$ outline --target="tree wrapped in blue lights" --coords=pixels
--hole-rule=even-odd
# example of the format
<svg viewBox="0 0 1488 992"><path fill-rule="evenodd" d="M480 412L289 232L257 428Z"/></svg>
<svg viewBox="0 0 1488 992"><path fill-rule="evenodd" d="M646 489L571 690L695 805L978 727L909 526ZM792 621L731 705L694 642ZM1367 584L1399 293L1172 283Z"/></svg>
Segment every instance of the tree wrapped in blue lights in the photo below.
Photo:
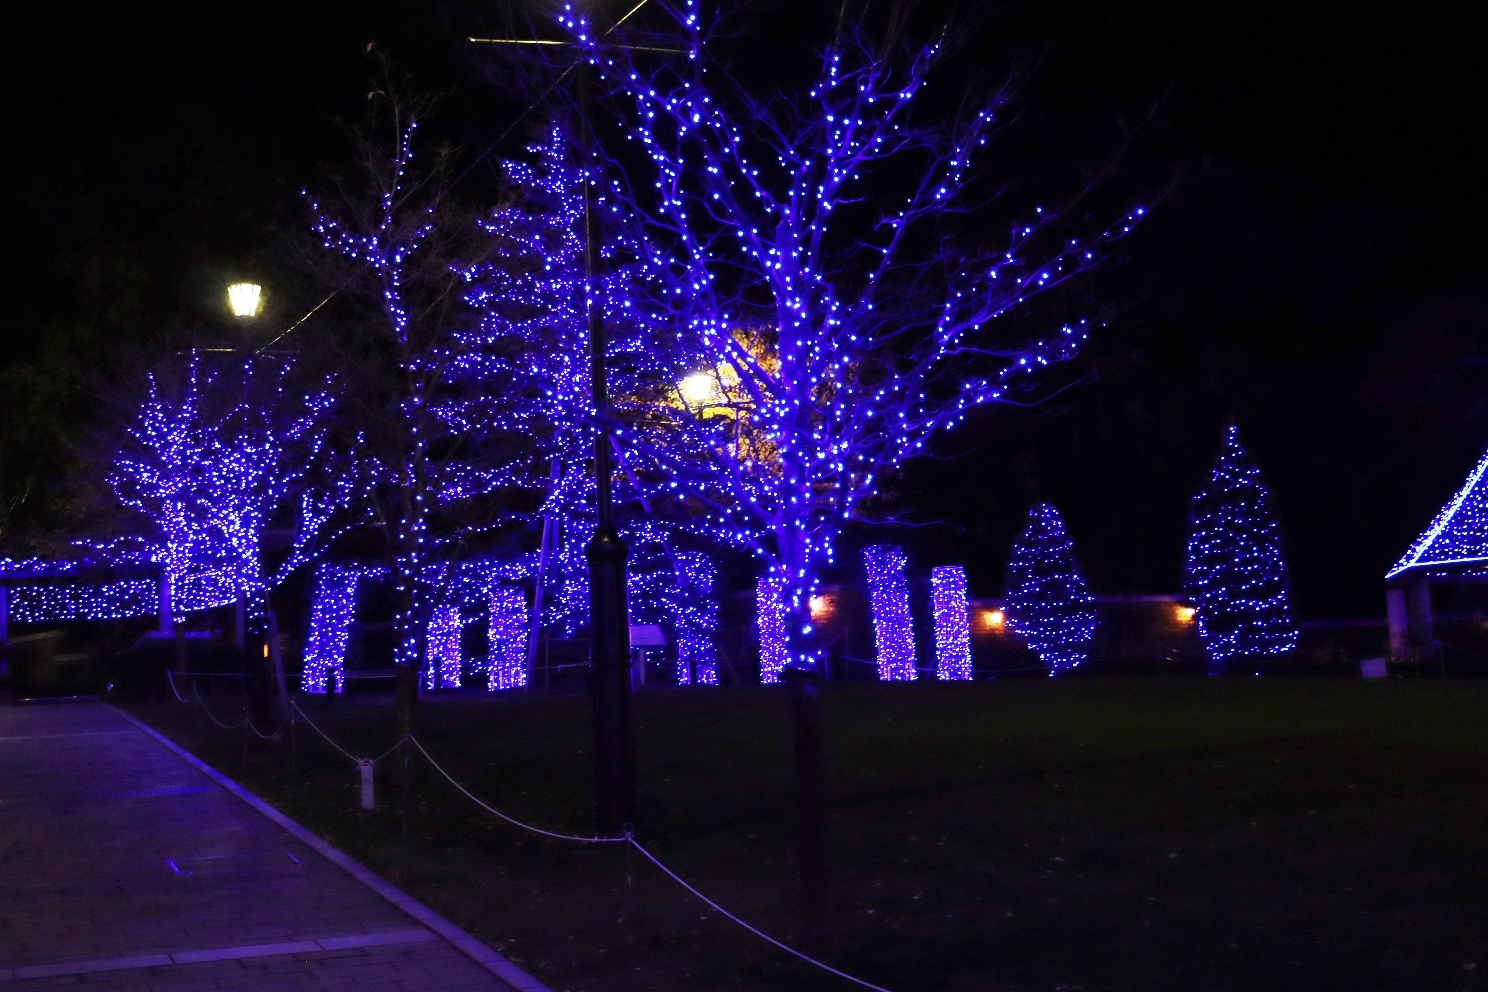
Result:
<svg viewBox="0 0 1488 992"><path fill-rule="evenodd" d="M306 192L312 227L331 266L326 275L354 325L342 347L361 358L363 373L349 402L358 423L359 488L373 515L385 524L390 579L397 595L394 663L417 668L429 662L429 628L446 633L449 566L467 555L474 542L507 520L493 494L501 488L502 447L512 440L499 431L463 429L479 420L482 399L460 370L469 349L460 336L475 318L463 298L470 288L465 277L479 232L450 194L445 149L425 153L417 142L425 101L405 97L391 80L375 93L384 113L362 139L359 179L340 183L339 201L330 206ZM448 660L449 638L441 632L431 676L439 682Z"/></svg>
<svg viewBox="0 0 1488 992"><path fill-rule="evenodd" d="M203 468L207 461L214 424L206 423L198 364L192 361L180 389L170 390L154 375L149 376L147 397L140 407L137 419L126 428L126 440L118 452L108 482L121 506L150 522L143 532L101 548L114 556L139 552L162 567L167 581L177 591L187 573L199 567L202 558L217 558L216 543L209 535L202 504Z"/></svg>
<svg viewBox="0 0 1488 992"><path fill-rule="evenodd" d="M1006 97L997 91L954 120L928 119L918 99L944 53L935 43L902 58L847 29L824 52L818 77L806 93L763 100L741 91L709 61L705 26L695 1L680 7L682 56L645 68L617 48L598 45L597 35L571 6L560 18L617 97L628 134L645 153L648 175L610 163L609 192L642 226L658 253L634 306L661 317L692 364L681 388L649 417L617 425L621 447L645 461L653 499L679 503L695 527L758 556L785 606L791 655L805 662L811 653L809 603L845 522L869 508L882 479L979 406L1032 398L1047 367L1073 357L1088 334L1087 320L1042 320L1035 299L1095 267L1145 213L1141 206L1089 234L1073 230L1085 209L1035 208L997 222L980 214L984 159ZM975 243L947 237L947 219L976 213Z"/></svg>
<svg viewBox="0 0 1488 992"><path fill-rule="evenodd" d="M256 627L269 613L268 593L295 570L315 559L334 535L333 523L351 502L353 478L329 465L326 416L333 402L324 388L306 394L291 386L292 364L277 360L251 362L206 374L195 356L173 388L151 375L147 395L117 457L109 481L121 504L151 521L141 536L109 546L114 553L130 554L132 543L165 569L183 610L219 604L201 593L204 575L244 606L247 622ZM268 546L270 531L289 537L286 546Z"/></svg>
<svg viewBox="0 0 1488 992"><path fill-rule="evenodd" d="M541 620L572 636L588 624L588 565L583 551L592 532L597 488L591 470L594 431L586 299L601 309L606 327L608 381L622 416L673 383L676 355L654 312L635 305L657 253L625 222L613 197L597 196L601 240L596 246L593 280L585 273L584 171L561 127L552 127L541 142L528 148L529 159L503 162L514 193L511 202L479 222L488 240L484 259L461 273L469 287L464 300L479 312L479 321L455 333L458 351L447 367L451 383L463 389L460 402L441 407L441 415L453 429L469 433L494 429L524 439L505 461L488 466L493 480L536 496L542 529ZM713 564L699 551L686 549L676 522L651 515L622 456L622 471L612 483L622 535L631 549L629 601L635 623L659 623L692 646L711 638L717 620L712 596ZM711 662L688 659L710 672ZM512 518L535 522L513 511Z"/></svg>
<svg viewBox="0 0 1488 992"><path fill-rule="evenodd" d="M1051 676L1077 667L1087 659L1097 623L1094 598L1078 568L1073 546L1059 512L1047 501L1030 509L1028 526L1014 546L1007 571L1007 623L1049 667Z"/></svg>
<svg viewBox="0 0 1488 992"><path fill-rule="evenodd" d="M1207 484L1196 493L1191 505L1185 588L1194 608L1199 633L1214 672L1223 672L1293 650L1300 634L1291 614L1281 529L1258 467L1240 443L1236 426L1226 429L1224 442Z"/></svg>

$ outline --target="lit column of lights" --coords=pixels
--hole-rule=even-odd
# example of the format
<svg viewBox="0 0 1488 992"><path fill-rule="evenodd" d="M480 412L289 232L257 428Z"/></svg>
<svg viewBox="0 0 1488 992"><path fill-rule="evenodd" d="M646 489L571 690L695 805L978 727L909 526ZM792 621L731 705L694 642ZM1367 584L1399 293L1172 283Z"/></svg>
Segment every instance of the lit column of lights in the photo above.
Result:
<svg viewBox="0 0 1488 992"><path fill-rule="evenodd" d="M676 676L678 684L689 684L692 680L701 685L717 685L714 637L718 623L718 606L714 593L717 571L712 559L705 553L668 548L671 561L672 588L663 598L665 610L669 617L677 652Z"/></svg>
<svg viewBox="0 0 1488 992"><path fill-rule="evenodd" d="M487 687L490 691L519 688L527 684L528 674L526 668L527 608L525 592L519 587L511 585L493 585L490 590L488 602L488 638Z"/></svg>
<svg viewBox="0 0 1488 992"><path fill-rule="evenodd" d="M905 574L907 559L901 548L887 545L872 545L864 548L862 554L868 581L880 681L904 681L916 679L914 638L910 613L908 584Z"/></svg>
<svg viewBox="0 0 1488 992"><path fill-rule="evenodd" d="M1243 663L1293 650L1300 634L1291 614L1281 531L1258 467L1239 443L1237 427L1229 426L1208 483L1195 495L1191 509L1185 590L1194 607L1199 634L1215 674Z"/></svg>
<svg viewBox="0 0 1488 992"><path fill-rule="evenodd" d="M937 660L937 678L943 680L969 680L972 676L972 663L970 647L970 614L967 598L967 586L964 568L960 566L940 566L932 569L932 600Z"/></svg>
<svg viewBox="0 0 1488 992"><path fill-rule="evenodd" d="M362 572L323 563L316 571L316 583L305 647L301 691L310 693L343 692L344 686L346 657L357 604L357 588Z"/></svg>
<svg viewBox="0 0 1488 992"><path fill-rule="evenodd" d="M759 578L756 585L757 613L761 682L767 684L780 683L781 675L789 660L789 644L787 632L787 611L782 595L783 582L774 576L766 575Z"/></svg>
<svg viewBox="0 0 1488 992"><path fill-rule="evenodd" d="M427 629L425 685L429 690L461 687L461 670L462 666L461 635L463 627L460 607L453 605L439 605L432 610Z"/></svg>
<svg viewBox="0 0 1488 992"><path fill-rule="evenodd" d="M1097 622L1095 601L1079 571L1072 544L1060 515L1052 504L1045 502L1030 509L1028 526L1014 546L1008 569L1006 622L1049 667L1051 676L1081 665L1088 657Z"/></svg>
<svg viewBox="0 0 1488 992"><path fill-rule="evenodd" d="M717 662L713 638L708 636L684 633L677 638L678 664L677 672L679 684L689 684L690 675L695 672L695 680L697 685L718 686Z"/></svg>

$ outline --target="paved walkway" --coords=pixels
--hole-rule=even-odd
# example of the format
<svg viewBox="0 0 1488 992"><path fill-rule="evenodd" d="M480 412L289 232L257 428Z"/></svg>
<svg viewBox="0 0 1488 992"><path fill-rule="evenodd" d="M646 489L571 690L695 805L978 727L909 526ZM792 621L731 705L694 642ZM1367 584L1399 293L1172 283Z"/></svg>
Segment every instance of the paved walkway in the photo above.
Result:
<svg viewBox="0 0 1488 992"><path fill-rule="evenodd" d="M0 992L69 986L90 990L168 990L178 992L213 989L415 992L419 990L500 990L513 988L447 940L466 940L476 956L496 956L423 909L421 921L388 900L401 894L388 888L380 895L117 714L95 703L0 707Z"/></svg>

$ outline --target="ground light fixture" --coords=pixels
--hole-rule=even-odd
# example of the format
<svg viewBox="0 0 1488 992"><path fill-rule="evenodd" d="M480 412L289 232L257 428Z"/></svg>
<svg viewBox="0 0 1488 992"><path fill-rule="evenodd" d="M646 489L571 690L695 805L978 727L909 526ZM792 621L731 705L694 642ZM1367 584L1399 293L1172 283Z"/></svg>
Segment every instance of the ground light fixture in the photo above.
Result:
<svg viewBox="0 0 1488 992"><path fill-rule="evenodd" d="M232 284L227 287L229 307L234 317L242 319L256 317L260 312L262 300L262 287L256 283L241 282Z"/></svg>

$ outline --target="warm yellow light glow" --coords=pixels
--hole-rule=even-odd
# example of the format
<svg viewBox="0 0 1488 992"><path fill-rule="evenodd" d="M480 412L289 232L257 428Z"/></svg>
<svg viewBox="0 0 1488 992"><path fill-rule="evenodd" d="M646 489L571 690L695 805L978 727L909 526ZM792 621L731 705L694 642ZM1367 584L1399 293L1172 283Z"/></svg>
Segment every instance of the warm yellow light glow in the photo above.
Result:
<svg viewBox="0 0 1488 992"><path fill-rule="evenodd" d="M228 294L230 309L235 317L244 318L253 317L258 314L261 302L261 286L251 283L236 283L228 286Z"/></svg>
<svg viewBox="0 0 1488 992"><path fill-rule="evenodd" d="M1181 624L1187 624L1192 622L1196 612L1194 607L1186 606L1177 606L1175 610L1177 620Z"/></svg>
<svg viewBox="0 0 1488 992"><path fill-rule="evenodd" d="M809 605L812 621L821 622L829 618L832 611L832 602L827 596L817 595L810 599Z"/></svg>
<svg viewBox="0 0 1488 992"><path fill-rule="evenodd" d="M685 402L691 407L699 407L707 404L715 399L717 392L716 378L712 373L698 372L685 378L679 385L679 392Z"/></svg>
<svg viewBox="0 0 1488 992"><path fill-rule="evenodd" d="M983 621L989 629L999 630L1003 628L1006 620L1004 611L997 609L983 611Z"/></svg>

